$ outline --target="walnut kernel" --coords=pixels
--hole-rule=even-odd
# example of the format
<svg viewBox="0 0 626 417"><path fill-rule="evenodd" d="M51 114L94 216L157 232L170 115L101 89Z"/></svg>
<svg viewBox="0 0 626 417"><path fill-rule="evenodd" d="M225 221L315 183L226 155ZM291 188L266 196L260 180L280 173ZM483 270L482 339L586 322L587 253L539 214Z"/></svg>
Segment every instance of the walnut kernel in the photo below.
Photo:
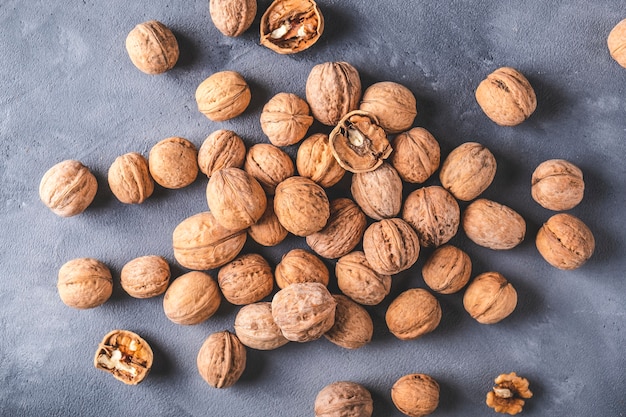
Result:
<svg viewBox="0 0 626 417"><path fill-rule="evenodd" d="M502 374L495 378L495 385L491 391L487 393L486 402L489 407L494 409L495 412L504 413L511 415L515 415L521 412L525 402L524 400L531 398L533 394L529 389L529 381L525 378L517 376L515 372L507 374Z"/></svg>

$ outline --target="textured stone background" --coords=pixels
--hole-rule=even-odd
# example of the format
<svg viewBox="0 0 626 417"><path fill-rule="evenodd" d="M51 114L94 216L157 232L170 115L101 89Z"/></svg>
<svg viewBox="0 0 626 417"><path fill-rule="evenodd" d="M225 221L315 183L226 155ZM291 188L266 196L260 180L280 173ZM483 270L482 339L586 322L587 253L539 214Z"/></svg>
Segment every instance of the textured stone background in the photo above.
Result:
<svg viewBox="0 0 626 417"><path fill-rule="evenodd" d="M529 378L534 394L523 415L625 416L624 383L626 231L625 210L626 70L611 60L606 47L607 32L626 15L622 0L435 1L395 1L319 0L326 19L326 31L316 46L295 56L280 56L258 45L259 14L251 29L238 39L225 38L215 29L208 14L208 1L3 0L0 4L0 174L1 275L0 312L0 408L2 416L110 416L121 415L192 416L311 415L315 396L324 385L340 379L363 383L373 394L376 416L399 416L389 397L394 380L407 373L425 372L441 382L441 401L436 416L493 416L483 399L497 373L514 371ZM293 343L271 352L248 350L248 366L239 383L226 391L209 388L196 372L195 357L203 341L212 331L231 329L237 308L224 303L215 316L199 326L176 326L163 315L162 298L134 300L119 288L119 271L127 261L147 253L165 256L171 263L174 277L186 272L172 259L171 232L183 218L207 209L204 194L206 177L179 191L160 189L142 206L125 206L116 200L107 186L106 173L114 157L133 150L146 155L153 144L170 135L184 136L199 146L209 133L222 127L237 131L248 144L265 141L258 120L263 103L282 90L304 96L305 79L314 64L345 59L359 69L364 86L387 79L405 84L417 96L419 113L414 125L428 128L440 142L443 155L464 141L479 141L493 150L499 165L494 183L483 195L510 206L523 215L528 222L527 239L512 251L496 252L477 247L460 233L450 242L466 250L474 261L474 275L494 269L505 275L519 291L519 306L509 318L493 326L479 325L462 310L462 295L438 296L444 313L438 330L410 343L397 340L385 328L384 312L392 298L409 287L425 287L419 270L430 251L424 250L415 268L394 278L392 293L380 306L369 308L376 327L372 343L356 351L345 351L324 339L301 345ZM597 252L583 268L568 272L556 270L541 259L533 244L536 231L552 213L531 201L529 180L536 165L549 158L568 158L584 171L587 188L583 202L570 212L588 223L597 240ZM526 123L514 128L499 127L488 120L473 99L473 91L484 76L504 64L517 68L528 77L538 94L538 110ZM85 213L70 219L58 218L44 207L37 195L39 179L50 166L64 159L79 159L93 170L100 184L95 202ZM113 328L132 329L147 338L156 353L153 371L140 386L128 387L92 367L92 356L101 337ZM73 310L61 303L56 291L56 274L63 262L84 255L99 258L112 268L116 285L113 297L102 307L86 311ZM173 29L181 47L180 63L166 75L147 76L132 66L124 48L125 36L137 23L157 18ZM239 71L251 84L253 100L245 114L229 122L212 123L197 111L193 95L198 84L212 72L227 69ZM245 250L262 252L274 266L287 249L305 245L302 239L291 238L279 248L262 249L249 242ZM346 180L330 194L346 191ZM329 130L316 124L310 132ZM260 0L260 12L270 3Z"/></svg>

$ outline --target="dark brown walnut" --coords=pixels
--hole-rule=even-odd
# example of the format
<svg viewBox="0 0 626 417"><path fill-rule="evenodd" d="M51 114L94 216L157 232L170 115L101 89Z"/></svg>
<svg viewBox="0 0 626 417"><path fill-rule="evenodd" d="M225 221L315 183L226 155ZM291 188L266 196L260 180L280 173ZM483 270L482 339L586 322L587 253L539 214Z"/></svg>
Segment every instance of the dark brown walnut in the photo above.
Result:
<svg viewBox="0 0 626 417"><path fill-rule="evenodd" d="M318 256L304 249L296 248L284 254L280 262L276 265L275 272L275 278L277 286L282 289L294 283L317 282L327 286L329 282L329 273L328 269L324 263Z"/></svg>
<svg viewBox="0 0 626 417"><path fill-rule="evenodd" d="M440 390L439 385L435 379L428 375L424 374L409 374L402 377L395 382L391 390L392 401L399 411L408 416L413 417L422 417L432 413L438 408Z"/></svg>
<svg viewBox="0 0 626 417"><path fill-rule="evenodd" d="M386 132L391 134L403 132L411 128L417 114L416 101L415 97L411 91L406 87L396 82L385 81L374 84L367 88L363 94L362 100L359 109L376 115L380 124Z"/></svg>
<svg viewBox="0 0 626 417"><path fill-rule="evenodd" d="M339 289L348 297L360 304L367 305L377 305L389 294L391 287L391 276L380 274L371 268L363 252L359 251L354 251L340 258L337 262L335 268L335 273Z"/></svg>
<svg viewBox="0 0 626 417"><path fill-rule="evenodd" d="M286 179L277 185L274 198L274 212L285 229L297 236L305 237L313 233L320 231L326 225L330 215L330 206L328 198L323 188L308 178L298 176L294 176Z"/></svg>
<svg viewBox="0 0 626 417"><path fill-rule="evenodd" d="M330 202L330 216L326 225L323 229L306 237L306 241L310 248L314 250L317 254L325 258L334 259L339 258L351 252L360 242L363 236L367 223L366 216L357 205L351 200L347 198L338 198Z"/></svg>
<svg viewBox="0 0 626 417"><path fill-rule="evenodd" d="M343 177L346 171L339 164L335 158L330 147L328 135L321 133L316 133L305 139L298 148L296 159L296 167L299 175L304 177L309 178L324 188L330 187L338 183Z"/></svg>
<svg viewBox="0 0 626 417"><path fill-rule="evenodd" d="M218 283L224 298L234 305L243 305L257 302L268 296L272 292L274 283L274 276L271 268L268 262L259 254L244 254L222 267L218 273Z"/></svg>
<svg viewBox="0 0 626 417"><path fill-rule="evenodd" d="M288 232L282 225L275 214L274 209L273 197L268 197L266 210L259 220L248 228L248 233L251 238L260 245L269 247L278 245L280 243L287 237Z"/></svg>
<svg viewBox="0 0 626 417"><path fill-rule="evenodd" d="M446 189L458 199L464 201L469 201L474 199L487 189L492 182L495 176L497 166L495 158L491 152L481 144L474 142L467 142L460 145L449 154L442 165L439 176L442 186Z"/></svg>
<svg viewBox="0 0 626 417"><path fill-rule="evenodd" d="M260 44L280 54L293 54L307 49L317 42L324 30L324 18L319 8L314 0L275 0L268 8L263 15L260 22Z"/></svg>
<svg viewBox="0 0 626 417"><path fill-rule="evenodd" d="M150 174L149 169L148 160L139 153L132 152L120 156L115 159L108 171L108 180L109 186L112 192L120 202L127 204L141 204L152 195L154 188L154 182Z"/></svg>
<svg viewBox="0 0 626 417"><path fill-rule="evenodd" d="M147 342L137 334L133 332L125 330L113 330L104 336L102 340L99 344L94 357L94 366L99 369L109 373L116 379L128 385L135 385L143 381L150 371L153 363L153 351Z"/></svg>
<svg viewBox="0 0 626 417"><path fill-rule="evenodd" d="M329 137L330 145L334 155L340 165L348 171L355 173L367 172L378 168L391 153L392 149L385 132L379 124L377 118L372 114L359 110L355 110L345 115L332 131Z"/></svg>
<svg viewBox="0 0 626 417"><path fill-rule="evenodd" d="M468 238L478 245L496 250L506 250L511 249L521 243L525 237L526 229L526 222L516 211L502 204L486 199L478 199L470 204L464 211L462 222L462 226Z"/></svg>
<svg viewBox="0 0 626 417"><path fill-rule="evenodd" d="M136 258L130 261L123 266L120 276L120 283L123 289L131 296L137 298L151 298L163 294L166 290L169 284L171 275L169 264L163 257L154 255L149 255Z"/></svg>
<svg viewBox="0 0 626 417"><path fill-rule="evenodd" d="M595 249L595 240L591 231L583 221L572 215L565 213L559 213L549 218L539 230L536 237L536 247L543 258L551 265L559 269L566 270L571 270L576 269L583 265L593 254Z"/></svg>
<svg viewBox="0 0 626 417"><path fill-rule="evenodd" d="M97 180L87 167L80 162L75 160L66 160L56 164L47 171L43 176L40 182L39 189L39 195L42 202L55 214L62 217L70 217L82 213L92 202L95 197L98 187Z"/></svg>
<svg viewBox="0 0 626 417"><path fill-rule="evenodd" d="M487 393L486 400L486 404L496 412L501 413L505 413L511 415L515 415L521 412L525 403L525 400L531 398L533 394L529 388L529 381L525 378L517 376L516 372L512 372L508 374L502 374L495 378L495 384L491 391Z"/></svg>
<svg viewBox="0 0 626 417"><path fill-rule="evenodd" d="M441 154L439 144L432 134L425 129L420 127L416 127L408 131L398 134L393 141L392 145L394 150L390 156L390 161L402 179L407 182L421 184L431 177L439 167Z"/></svg>
<svg viewBox="0 0 626 417"><path fill-rule="evenodd" d="M227 388L232 386L239 380L245 369L247 356L245 347L236 336L228 331L224 330L212 334L205 340L200 349L196 359L197 367L201 377L211 386L215 388Z"/></svg>
<svg viewBox="0 0 626 417"><path fill-rule="evenodd" d="M235 231L225 228L218 223L211 212L202 212L187 218L177 225L173 233L173 248L174 256L180 265L189 269L204 270L217 268L233 260L239 253L246 242L247 234L245 230Z"/></svg>
<svg viewBox="0 0 626 417"><path fill-rule="evenodd" d="M86 309L98 307L103 304L111 297L113 288L113 282L111 273L108 267L100 261L92 258L77 258L67 262L60 267L58 274L57 289L62 302L68 306L79 309Z"/></svg>
<svg viewBox="0 0 626 417"><path fill-rule="evenodd" d="M355 67L346 62L327 62L313 66L306 81L306 98L315 119L326 126L336 126L346 114L358 108L361 95L361 83L359 74Z"/></svg>
<svg viewBox="0 0 626 417"><path fill-rule="evenodd" d="M244 162L246 153L246 148L244 142L235 132L229 130L221 129L210 134L203 142L198 152L198 163L200 171L210 178L218 170L229 167L241 168Z"/></svg>
<svg viewBox="0 0 626 417"><path fill-rule="evenodd" d="M203 322L215 314L221 303L222 299L218 285L215 281L209 274L198 271L192 271L178 277L174 280L165 293L163 300L163 306L165 314L172 322L183 325L194 325Z"/></svg>
<svg viewBox="0 0 626 417"><path fill-rule="evenodd" d="M207 78L197 87L195 95L196 100L199 111L212 121L223 121L231 119L238 116L244 112L250 103L251 95L249 86L243 77L238 73L234 71L222 71L213 74Z"/></svg>
<svg viewBox="0 0 626 417"><path fill-rule="evenodd" d="M209 7L210 15L213 22L217 29L224 35L232 37L237 37L244 33L249 28L253 22L257 12L257 0L210 0Z"/></svg>
<svg viewBox="0 0 626 417"><path fill-rule="evenodd" d="M373 333L373 323L369 314L365 308L343 295L333 295L336 302L335 321L333 327L324 334L327 339L334 344L347 349L357 349L367 344L371 341Z"/></svg>
<svg viewBox="0 0 626 417"><path fill-rule="evenodd" d="M509 316L514 310L517 304L517 293L513 286L500 273L494 272L487 272L477 276L470 284L465 291L463 298L463 304L466 311L476 320L482 324L493 324L498 322Z"/></svg>
<svg viewBox="0 0 626 417"><path fill-rule="evenodd" d="M529 81L518 71L509 67L502 67L489 74L486 79L481 82L477 88L475 93L476 99L479 105L488 117L497 124L503 126L514 126L520 124L529 117L535 110L537 105L537 101L535 93Z"/></svg>
<svg viewBox="0 0 626 417"><path fill-rule="evenodd" d="M293 162L289 155L276 146L264 143L260 143L252 146L248 149L244 164L244 170L257 180L261 185L266 193L270 195L274 195L276 186L285 179L294 175L295 169Z"/></svg>
<svg viewBox="0 0 626 417"><path fill-rule="evenodd" d="M386 323L391 333L401 340L413 340L433 331L438 327L442 316L441 306L435 297L431 293L424 289L420 288L412 288L401 293L397 298L392 301L387 310L385 317Z"/></svg>
<svg viewBox="0 0 626 417"><path fill-rule="evenodd" d="M150 173L153 179L161 186L170 189L179 189L188 186L196 179L198 172L198 152L194 144L185 138L177 137L171 137L162 140L153 146L150 151L148 159Z"/></svg>
<svg viewBox="0 0 626 417"><path fill-rule="evenodd" d="M432 290L442 294L450 294L458 292L468 283L471 276L472 266L471 260L468 254L462 250L454 246L448 244L440 247L435 250L426 261L422 269L422 274L424 281Z"/></svg>
<svg viewBox="0 0 626 417"><path fill-rule="evenodd" d="M363 239L363 250L366 258L372 269L381 274L386 275L393 275L410 268L417 261L420 250L419 238L413 228L403 220L398 218L380 220L372 224L366 229Z"/></svg>
<svg viewBox="0 0 626 417"><path fill-rule="evenodd" d="M377 169L367 172L356 173L352 176L351 189L351 193L356 202L366 215L375 220L381 220L384 218L396 217L400 212L402 205L402 181L396 170L389 163L383 163Z"/></svg>
<svg viewBox="0 0 626 417"><path fill-rule="evenodd" d="M283 335L280 329L273 320L271 309L271 302L259 302L244 306L240 309L235 318L234 327L236 335L243 344L248 347L259 350L272 350L280 347L290 342Z"/></svg>
<svg viewBox="0 0 626 417"><path fill-rule="evenodd" d="M532 175L531 184L531 194L533 199L543 207L551 210L560 211L572 209L580 203L583 199L585 186L582 171L576 166L568 161L560 159L553 159L542 162L535 170Z"/></svg>
<svg viewBox="0 0 626 417"><path fill-rule="evenodd" d="M456 200L450 193L440 186L430 186L418 189L412 192L407 196L402 213L402 218L414 228L417 233L421 245L425 247L437 247L446 243L456 235L460 221L460 208Z"/></svg>
<svg viewBox="0 0 626 417"><path fill-rule="evenodd" d="M179 47L176 39L171 30L162 23L154 20L152 20L137 25L127 36L126 41L126 49L132 62L138 69L147 74L161 74L173 68L177 62L179 57Z"/></svg>
<svg viewBox="0 0 626 417"><path fill-rule="evenodd" d="M325 386L317 395L315 400L314 407L315 417L371 417L373 410L373 401L370 392L363 386L355 382L343 381L338 381Z"/></svg>
<svg viewBox="0 0 626 417"><path fill-rule="evenodd" d="M260 118L261 128L272 144L276 146L286 146L293 145L301 141L305 136L309 128L313 122L313 118L310 114L310 109L307 103L295 94L287 93L278 93L267 102L263 108Z"/></svg>

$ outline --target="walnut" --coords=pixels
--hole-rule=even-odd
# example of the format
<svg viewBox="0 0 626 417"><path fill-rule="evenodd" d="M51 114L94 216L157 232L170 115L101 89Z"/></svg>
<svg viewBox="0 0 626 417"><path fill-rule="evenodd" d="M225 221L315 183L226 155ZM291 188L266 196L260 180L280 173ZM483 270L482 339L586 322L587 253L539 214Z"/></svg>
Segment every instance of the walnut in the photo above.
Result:
<svg viewBox="0 0 626 417"><path fill-rule="evenodd" d="M413 288L403 292L391 302L386 312L385 319L390 332L400 340L413 340L433 331L438 327L442 316L441 306L437 300L431 293L424 289L420 288Z"/></svg>
<svg viewBox="0 0 626 417"><path fill-rule="evenodd" d="M324 30L324 18L319 8L314 0L274 0L270 5L261 18L260 25L260 44L280 54L293 54L307 49L317 42Z"/></svg>
<svg viewBox="0 0 626 417"><path fill-rule="evenodd" d="M330 216L330 207L328 198L324 189L308 178L298 176L294 176L284 180L276 186L274 201L274 211L280 222L284 228L295 235L304 237L323 229L327 222Z"/></svg>
<svg viewBox="0 0 626 417"><path fill-rule="evenodd" d="M359 74L355 67L346 62L326 62L314 66L308 76L306 83L306 100L315 119L326 126L336 126L346 114L358 108L361 95L361 83Z"/></svg>
<svg viewBox="0 0 626 417"><path fill-rule="evenodd" d="M375 220L379 220L386 218L396 217L400 212L402 205L402 181L396 170L389 163L384 163L374 170L367 172L356 173L352 176L351 189L352 196L367 216Z"/></svg>
<svg viewBox="0 0 626 417"><path fill-rule="evenodd" d="M179 47L176 39L171 30L162 23L154 20L152 20L137 25L127 36L126 41L126 49L132 62L138 69L147 74L161 74L173 68L177 62L179 57Z"/></svg>
<svg viewBox="0 0 626 417"><path fill-rule="evenodd" d="M163 257L154 255L149 255L136 258L130 261L124 265L121 271L120 282L123 289L131 296L137 298L151 298L163 294L168 287L171 275L169 264Z"/></svg>
<svg viewBox="0 0 626 417"><path fill-rule="evenodd" d="M486 400L486 404L496 412L501 413L505 413L511 415L515 415L521 412L525 402L524 400L531 398L533 394L529 389L529 381L525 378L517 376L515 372L507 374L502 374L495 378L495 385L491 391L487 393Z"/></svg>
<svg viewBox="0 0 626 417"><path fill-rule="evenodd" d="M355 251L340 258L337 262L335 268L335 273L339 289L347 296L358 303L365 305L377 305L389 294L391 287L391 276L380 274L371 268L363 252L359 251Z"/></svg>
<svg viewBox="0 0 626 417"><path fill-rule="evenodd" d="M293 283L278 291L273 297L271 307L274 320L287 340L298 342L308 342L319 338L325 333L332 328L335 318L336 301L324 285L318 282Z"/></svg>
<svg viewBox="0 0 626 417"><path fill-rule="evenodd" d="M276 146L286 146L293 145L301 141L305 136L313 121L308 104L302 99L295 94L287 93L278 93L267 102L263 108L260 118L261 128L272 144Z"/></svg>
<svg viewBox="0 0 626 417"><path fill-rule="evenodd" d="M80 162L75 160L66 160L56 164L47 171L43 176L40 182L39 189L39 195L42 202L55 214L62 217L69 217L77 215L83 212L92 202L95 197L98 187L97 180L87 167Z"/></svg>
<svg viewBox="0 0 626 417"><path fill-rule="evenodd" d="M299 175L305 177L309 178L324 188L330 187L336 184L343 178L346 171L338 162L335 158L330 147L328 135L321 133L316 133L305 139L298 148L296 159L296 167Z"/></svg>
<svg viewBox="0 0 626 417"><path fill-rule="evenodd" d="M513 248L523 241L526 231L526 222L519 214L509 207L493 201L485 199L479 199L471 203L465 210L462 219L462 225L467 237L475 243L481 246L496 250L507 250Z"/></svg>
<svg viewBox="0 0 626 417"><path fill-rule="evenodd" d="M278 184L284 180L294 175L295 169L293 162L288 154L272 144L259 143L250 147L245 158L244 169L260 183L266 193L272 195L275 193L275 189Z"/></svg>
<svg viewBox="0 0 626 417"><path fill-rule="evenodd" d="M328 269L322 260L314 254L304 249L296 248L284 254L280 262L276 265L275 272L275 279L278 287L282 289L294 283L317 282L327 286L329 282L329 273Z"/></svg>
<svg viewBox="0 0 626 417"><path fill-rule="evenodd" d="M198 271L191 271L180 276L173 281L165 293L163 300L163 306L165 314L172 322L183 325L191 325L198 324L206 320L215 314L221 303L221 295L218 285L215 281L209 274Z"/></svg>
<svg viewBox="0 0 626 417"><path fill-rule="evenodd" d="M495 176L497 166L495 158L487 148L476 142L467 142L462 144L453 150L443 162L439 175L442 186L446 189L458 199L464 201L469 201L479 196L491 183Z"/></svg>
<svg viewBox="0 0 626 417"><path fill-rule="evenodd" d="M544 208L557 211L568 210L578 205L583 199L585 186L582 171L575 165L565 160L559 159L553 159L542 162L535 170L532 175L531 184L532 185L531 192L532 198Z"/></svg>
<svg viewBox="0 0 626 417"><path fill-rule="evenodd" d="M210 14L212 21L217 29L226 36L233 37L237 37L244 33L252 24L255 18L257 11L257 0L210 0L209 7Z"/></svg>
<svg viewBox="0 0 626 417"><path fill-rule="evenodd" d="M610 32L607 38L607 44L611 57L620 65L626 69L626 18L615 25Z"/></svg>
<svg viewBox="0 0 626 417"><path fill-rule="evenodd" d="M460 208L456 200L450 193L440 186L430 186L418 189L412 192L407 196L402 213L402 218L414 228L418 236L421 245L425 247L437 247L446 243L456 235L460 221Z"/></svg>
<svg viewBox="0 0 626 417"><path fill-rule="evenodd" d="M283 335L280 329L276 324L272 316L271 306L271 302L259 302L244 306L240 309L235 318L234 326L235 332L241 342L248 347L259 350L272 350L282 346L290 342Z"/></svg>
<svg viewBox="0 0 626 417"><path fill-rule="evenodd" d="M559 213L549 218L538 231L536 238L536 247L543 258L551 265L559 269L566 270L571 270L579 268L592 256L595 249L595 240L591 231L583 221L572 215L565 213Z"/></svg>
<svg viewBox="0 0 626 417"><path fill-rule="evenodd" d="M343 295L332 295L336 302L335 319L334 325L324 335L326 339L339 346L348 349L357 349L365 345L371 341L373 333L373 323L369 314L365 308Z"/></svg>
<svg viewBox="0 0 626 417"><path fill-rule="evenodd" d="M398 134L393 141L392 145L394 150L390 156L391 163L403 180L410 183L416 183L421 184L431 177L438 168L440 163L440 148L439 144L432 134L425 129L420 127L416 127L408 131Z"/></svg>
<svg viewBox="0 0 626 417"><path fill-rule="evenodd" d="M320 256L331 259L335 259L345 255L352 251L360 242L363 236L367 223L366 216L356 204L351 200L347 198L338 198L330 202L330 216L326 225L323 229L307 236L306 241L310 248L314 250Z"/></svg>
<svg viewBox="0 0 626 417"><path fill-rule="evenodd" d="M221 129L210 134L203 142L198 152L198 163L200 171L210 178L218 170L229 167L241 168L244 162L246 153L246 148L244 142L235 132L229 130Z"/></svg>
<svg viewBox="0 0 626 417"><path fill-rule="evenodd" d="M243 305L257 302L267 296L272 292L274 283L274 276L271 268L268 262L259 254L246 254L237 258L224 266L219 270L218 277L218 283L224 298L234 305Z"/></svg>
<svg viewBox="0 0 626 417"><path fill-rule="evenodd" d="M432 290L442 294L450 294L458 292L468 283L471 276L472 267L472 263L468 254L462 250L454 246L448 244L437 248L426 261L422 269L422 274L424 281Z"/></svg>
<svg viewBox="0 0 626 417"><path fill-rule="evenodd" d="M67 306L79 309L88 309L97 307L103 304L111 297L113 288L113 282L111 273L108 267L100 261L92 258L77 258L67 262L60 267L58 274L57 289L61 299Z"/></svg>
<svg viewBox="0 0 626 417"><path fill-rule="evenodd" d="M212 121L223 121L231 119L238 116L243 113L250 103L251 97L250 89L244 78L238 73L234 71L223 71L215 73L207 78L197 87L195 96L199 111Z"/></svg>
<svg viewBox="0 0 626 417"><path fill-rule="evenodd" d="M148 159L149 165L149 170L152 177L159 185L169 189L177 189L185 187L191 184L196 178L198 173L197 150L194 144L186 139L178 137L171 137L162 140L153 146L150 151Z"/></svg>
<svg viewBox="0 0 626 417"><path fill-rule="evenodd" d="M316 395L314 406L315 417L371 417L373 410L373 401L370 392L363 386L355 382L343 381L337 381L326 386Z"/></svg>
<svg viewBox="0 0 626 417"><path fill-rule="evenodd" d="M135 333L127 330L113 330L104 336L102 340L99 344L94 357L94 366L99 369L109 373L116 379L128 385L135 385L143 381L150 371L153 363L153 352L150 346L145 340Z"/></svg>
<svg viewBox="0 0 626 417"><path fill-rule="evenodd" d="M408 88L396 82L385 81L376 83L365 89L359 109L373 114L377 117L380 125L386 132L392 134L401 132L411 128L417 113L415 96Z"/></svg>
<svg viewBox="0 0 626 417"><path fill-rule="evenodd" d="M282 242L287 237L288 232L282 225L275 214L274 209L273 197L268 197L266 210L259 220L254 224L249 227L248 232L249 235L254 241L263 246L275 246Z"/></svg>
<svg viewBox="0 0 626 417"><path fill-rule="evenodd" d="M228 331L224 330L219 332L214 333L207 337L200 349L196 360L198 370L202 378L211 386L215 388L227 388L233 386L239 379L245 370L246 364L246 351L245 347L236 336Z"/></svg>
<svg viewBox="0 0 626 417"><path fill-rule="evenodd" d="M380 220L372 224L366 229L363 239L363 251L368 262L374 271L384 275L393 275L410 268L417 261L420 250L419 238L413 228L403 220L398 218Z"/></svg>
<svg viewBox="0 0 626 417"><path fill-rule="evenodd" d="M108 182L111 190L119 201L126 204L141 204L152 195L154 188L154 181L150 175L148 162L146 158L138 153L132 152L120 156L115 159L108 171Z"/></svg>
<svg viewBox="0 0 626 417"><path fill-rule="evenodd" d="M517 293L513 286L500 273L494 272L487 272L477 276L470 284L465 291L463 298L463 304L466 311L476 320L482 324L494 324L509 316L515 309L517 302Z"/></svg>
<svg viewBox="0 0 626 417"><path fill-rule="evenodd" d="M481 82L477 88L475 94L477 102L487 116L498 125L505 126L514 126L520 124L529 117L535 110L537 105L537 101L535 93L529 81L518 71L509 67L502 67L489 74L486 79Z"/></svg>
<svg viewBox="0 0 626 417"><path fill-rule="evenodd" d="M393 403L402 413L411 417L422 417L434 412L438 406L439 402L439 385L435 379L428 375L424 374L409 374L402 377L395 382L391 390L391 395Z"/></svg>

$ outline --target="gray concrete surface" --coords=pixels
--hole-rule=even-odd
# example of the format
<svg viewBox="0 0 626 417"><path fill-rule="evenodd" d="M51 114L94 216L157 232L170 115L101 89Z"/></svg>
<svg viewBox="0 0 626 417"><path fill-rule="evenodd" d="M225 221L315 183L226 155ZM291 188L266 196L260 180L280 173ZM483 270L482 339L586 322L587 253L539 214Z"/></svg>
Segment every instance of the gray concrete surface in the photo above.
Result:
<svg viewBox="0 0 626 417"><path fill-rule="evenodd" d="M2 416L89 416L142 415L167 416L313 416L313 399L323 386L337 380L351 380L365 385L374 397L374 416L400 416L391 401L390 387L403 374L419 372L431 374L441 384L441 400L434 416L491 416L483 400L496 374L514 371L529 378L534 395L521 414L528 416L626 416L624 395L626 286L625 168L626 150L626 71L609 58L606 35L626 14L621 0L495 1L393 1L319 0L326 22L325 34L313 48L294 56L279 56L258 44L259 17L270 1L259 1L259 13L251 29L238 39L224 38L209 18L208 1L3 0L0 4L0 220L2 230L0 312L0 410ZM154 142L177 134L199 145L214 130L227 127L239 133L248 144L265 141L258 121L262 105L277 92L288 91L303 96L306 77L315 63L346 60L359 69L364 86L383 80L401 82L417 96L419 113L414 125L426 127L439 140L444 156L460 143L474 139L490 147L499 164L495 182L483 195L508 205L523 215L528 225L526 241L511 251L497 252L475 246L461 232L451 241L471 254L475 274L494 269L505 275L519 292L519 305L511 316L494 326L479 325L462 308L462 295L437 296L443 307L443 321L433 333L414 341L400 342L387 331L383 315L391 300L406 288L425 286L420 271L429 249L411 270L394 278L391 295L379 306L368 308L376 325L372 343L356 351L343 350L324 339L306 344L290 344L272 352L248 350L248 365L239 383L225 391L211 388L199 377L194 360L204 339L215 330L232 329L237 307L223 303L215 317L197 326L180 326L168 321L162 310L162 297L145 300L131 299L119 286L119 271L127 261L145 254L161 254L171 263L174 277L186 272L173 258L170 233L183 218L207 209L204 193L206 177L177 192L160 188L143 206L124 206L114 198L106 182L107 169L116 156L135 150L146 155ZM539 255L533 242L536 231L551 214L530 198L530 177L537 164L551 158L567 158L583 170L587 187L584 201L570 212L584 220L594 233L598 247L592 259L578 270L566 272L550 267ZM515 128L499 127L488 120L473 99L473 91L483 77L503 65L514 66L527 76L537 93L538 109L528 121ZM38 200L38 180L49 167L64 159L79 159L97 175L100 188L92 207L76 218L57 218ZM93 367L92 358L100 338L115 327L136 331L151 343L155 353L154 369L141 385L129 388ZM111 300L97 309L82 311L67 308L56 292L56 272L66 260L85 256L101 259L114 271L115 289ZM157 18L173 30L182 48L179 64L167 74L149 77L132 66L124 47L125 36L137 23ZM243 116L223 123L212 123L197 111L193 95L198 84L211 73L226 69L239 71L250 83L253 100ZM291 237L281 247L267 250L248 242L245 251L261 251L274 266L288 248L306 246L302 239ZM332 192L337 195L348 189L346 180ZM310 131L329 131L316 123ZM439 183L435 175L426 185Z"/></svg>

